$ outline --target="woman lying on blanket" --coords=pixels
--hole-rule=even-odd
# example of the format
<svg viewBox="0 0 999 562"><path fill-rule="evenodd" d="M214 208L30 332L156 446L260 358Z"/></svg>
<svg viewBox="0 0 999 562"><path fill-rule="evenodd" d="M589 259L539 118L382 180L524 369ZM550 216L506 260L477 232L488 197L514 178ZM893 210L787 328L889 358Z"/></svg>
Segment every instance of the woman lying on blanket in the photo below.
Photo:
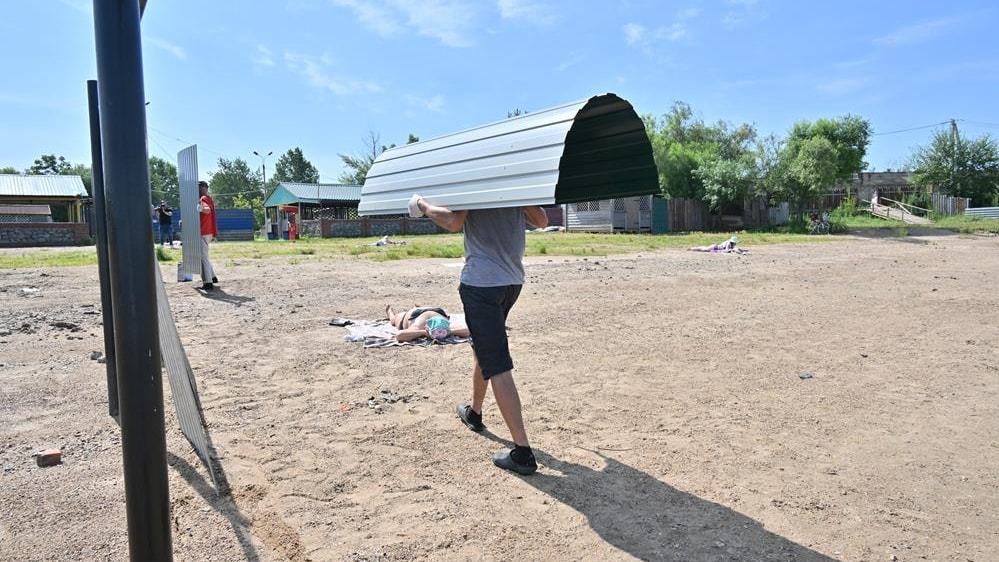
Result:
<svg viewBox="0 0 999 562"><path fill-rule="evenodd" d="M691 251L707 252L716 253L742 253L742 250L737 248L738 239L736 236L732 236L731 238L725 241L707 246L697 246L688 248Z"/></svg>
<svg viewBox="0 0 999 562"><path fill-rule="evenodd" d="M417 307L405 312L395 313L390 305L386 305L385 311L391 325L399 330L395 337L399 341L409 341L423 337L428 337L440 341L451 335L462 337L469 337L470 333L467 327L451 327L449 315L440 307Z"/></svg>

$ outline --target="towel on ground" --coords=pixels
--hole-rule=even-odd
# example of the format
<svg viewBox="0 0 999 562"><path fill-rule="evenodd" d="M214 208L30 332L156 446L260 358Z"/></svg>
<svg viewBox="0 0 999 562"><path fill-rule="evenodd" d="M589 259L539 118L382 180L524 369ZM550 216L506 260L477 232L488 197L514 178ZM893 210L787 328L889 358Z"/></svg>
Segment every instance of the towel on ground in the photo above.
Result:
<svg viewBox="0 0 999 562"><path fill-rule="evenodd" d="M363 342L363 348L370 348L414 345L424 347L428 347L435 344L457 344L471 342L471 337L462 337L452 334L441 340L434 340L429 337L422 337L414 340L403 342L398 341L395 337L399 330L393 327L386 319L372 321L356 321L346 326L348 333L343 339L348 342ZM452 326L456 324L464 325L464 314L451 314L450 319Z"/></svg>

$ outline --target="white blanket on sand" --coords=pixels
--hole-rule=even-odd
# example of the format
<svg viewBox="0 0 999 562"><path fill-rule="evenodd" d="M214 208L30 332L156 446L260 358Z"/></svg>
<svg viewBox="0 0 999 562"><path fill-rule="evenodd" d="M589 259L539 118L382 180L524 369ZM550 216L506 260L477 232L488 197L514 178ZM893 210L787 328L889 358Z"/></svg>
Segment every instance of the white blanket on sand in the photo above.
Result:
<svg viewBox="0 0 999 562"><path fill-rule="evenodd" d="M363 342L363 348L369 348L414 345L424 347L428 347L435 344L456 344L470 342L472 338L456 336L452 334L442 340L434 340L428 337L424 337L404 342L398 341L395 337L399 330L394 327L385 319L374 321L359 321L346 326L348 333L343 339L348 342ZM463 314L450 314L450 323L465 326Z"/></svg>

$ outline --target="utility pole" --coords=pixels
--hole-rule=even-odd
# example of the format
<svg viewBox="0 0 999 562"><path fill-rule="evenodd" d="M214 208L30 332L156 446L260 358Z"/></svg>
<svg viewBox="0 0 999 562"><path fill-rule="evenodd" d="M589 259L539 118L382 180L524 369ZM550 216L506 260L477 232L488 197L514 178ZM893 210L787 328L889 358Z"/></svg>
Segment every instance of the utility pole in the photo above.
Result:
<svg viewBox="0 0 999 562"><path fill-rule="evenodd" d="M950 185L951 194L957 193L958 191L955 181L957 158L957 153L959 141L959 134L956 119L950 118L951 134L951 158Z"/></svg>
<svg viewBox="0 0 999 562"><path fill-rule="evenodd" d="M257 156L261 159L262 174L263 178L264 199L262 203L264 206L269 195L266 191L266 158L273 154L272 150L266 153L268 154L262 155L256 151L253 151L253 154ZM267 214L266 205L263 210L265 215L265 219L267 219L266 214Z"/></svg>

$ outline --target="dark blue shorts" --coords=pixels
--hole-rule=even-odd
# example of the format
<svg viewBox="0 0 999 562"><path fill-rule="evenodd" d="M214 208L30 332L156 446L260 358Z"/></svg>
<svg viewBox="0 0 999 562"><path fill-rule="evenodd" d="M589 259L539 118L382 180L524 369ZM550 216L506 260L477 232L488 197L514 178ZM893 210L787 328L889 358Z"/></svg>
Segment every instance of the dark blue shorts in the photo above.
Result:
<svg viewBox="0 0 999 562"><path fill-rule="evenodd" d="M506 320L510 310L517 300L522 288L521 284L495 287L479 287L459 284L459 294L464 308L465 320L470 332L474 352L485 380L513 369L513 362L509 350L506 328Z"/></svg>

